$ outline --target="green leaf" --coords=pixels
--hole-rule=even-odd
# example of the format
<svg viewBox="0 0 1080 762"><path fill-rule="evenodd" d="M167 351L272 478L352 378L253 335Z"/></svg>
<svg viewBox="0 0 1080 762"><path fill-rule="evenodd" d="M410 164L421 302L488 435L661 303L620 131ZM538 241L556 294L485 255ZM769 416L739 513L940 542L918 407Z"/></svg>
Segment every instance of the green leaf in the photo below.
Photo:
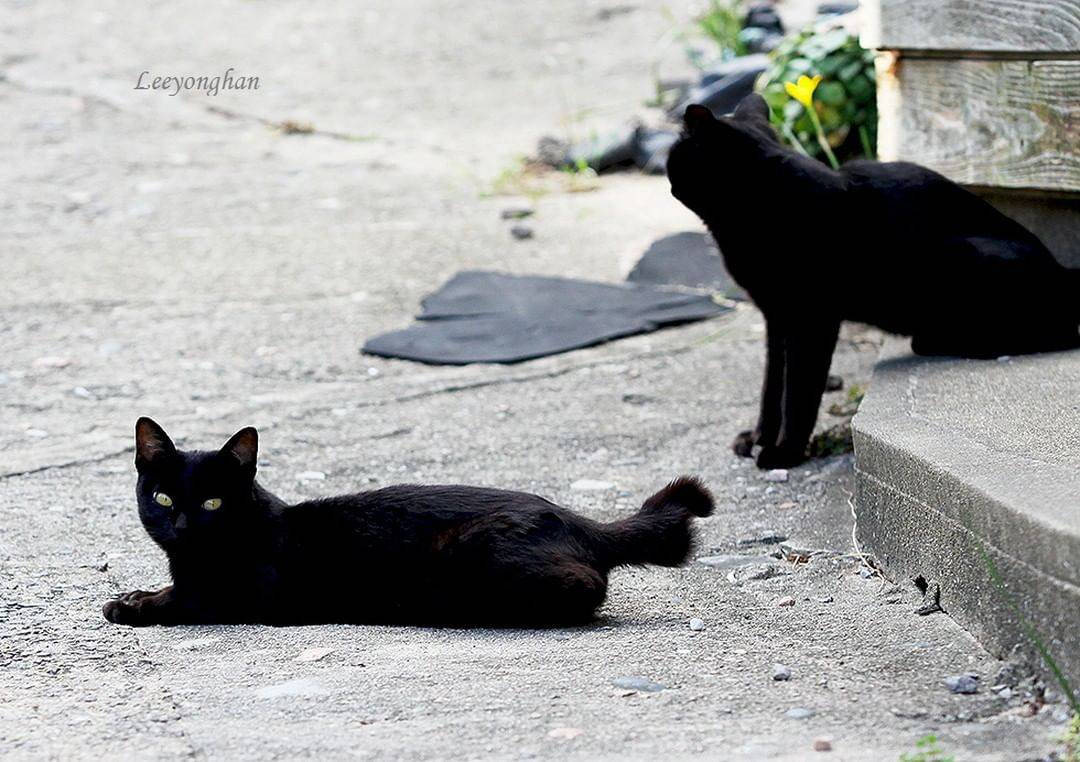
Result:
<svg viewBox="0 0 1080 762"><path fill-rule="evenodd" d="M815 93L815 98L826 105L832 107L838 107L845 103L847 99L847 95L843 85L835 81L825 81L820 84Z"/></svg>
<svg viewBox="0 0 1080 762"><path fill-rule="evenodd" d="M809 74L813 68L812 62L806 58L800 58L791 59L787 64L787 72L793 72L798 75L803 74Z"/></svg>
<svg viewBox="0 0 1080 762"><path fill-rule="evenodd" d="M842 66L838 71L837 76L839 80L845 83L849 82L866 69L865 65L863 61L859 60L855 60ZM849 60L845 58L844 61Z"/></svg>
<svg viewBox="0 0 1080 762"><path fill-rule="evenodd" d="M875 96L875 85L867 78L864 76L853 79L848 85L848 92L855 101L860 104L866 104L873 100Z"/></svg>

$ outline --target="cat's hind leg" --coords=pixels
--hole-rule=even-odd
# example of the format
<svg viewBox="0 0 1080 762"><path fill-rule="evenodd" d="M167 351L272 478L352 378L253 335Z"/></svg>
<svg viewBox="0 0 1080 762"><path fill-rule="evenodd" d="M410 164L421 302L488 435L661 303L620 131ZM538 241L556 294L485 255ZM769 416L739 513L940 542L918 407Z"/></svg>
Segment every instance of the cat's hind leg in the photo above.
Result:
<svg viewBox="0 0 1080 762"><path fill-rule="evenodd" d="M478 618L483 622L500 626L531 627L553 627L585 624L594 620L596 611L606 598L607 577L588 563L560 553L520 567L502 570L502 579L496 594Z"/></svg>

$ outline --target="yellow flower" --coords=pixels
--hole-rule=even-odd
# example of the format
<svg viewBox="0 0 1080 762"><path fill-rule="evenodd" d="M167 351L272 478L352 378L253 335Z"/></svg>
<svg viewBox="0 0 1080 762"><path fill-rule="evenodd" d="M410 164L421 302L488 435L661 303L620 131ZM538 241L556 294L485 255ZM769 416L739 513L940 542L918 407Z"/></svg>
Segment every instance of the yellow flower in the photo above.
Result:
<svg viewBox="0 0 1080 762"><path fill-rule="evenodd" d="M801 103L805 108L810 109L812 103L814 91L823 78L819 74L811 78L805 75L801 75L796 83L789 82L785 83L785 89L789 96Z"/></svg>

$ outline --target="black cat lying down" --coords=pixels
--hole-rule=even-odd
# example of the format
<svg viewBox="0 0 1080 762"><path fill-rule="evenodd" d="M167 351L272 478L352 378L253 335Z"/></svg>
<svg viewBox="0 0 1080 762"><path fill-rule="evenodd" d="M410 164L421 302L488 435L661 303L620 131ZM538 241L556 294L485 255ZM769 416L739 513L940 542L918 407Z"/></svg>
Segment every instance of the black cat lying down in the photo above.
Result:
<svg viewBox="0 0 1080 762"><path fill-rule="evenodd" d="M532 494L475 487L405 485L288 505L255 482L258 437L254 428L243 428L219 452L179 451L157 423L142 417L136 424L137 497L142 525L167 555L174 584L156 592L133 591L105 604L103 613L110 622L135 626L198 623L408 623L467 626L548 626L588 622L605 598L609 570L626 565L678 566L686 560L693 542L692 516L706 517L714 510L711 495L696 478L680 477L648 499L636 515L602 525Z"/></svg>
<svg viewBox="0 0 1080 762"><path fill-rule="evenodd" d="M750 95L730 118L715 118L704 105L687 107L683 137L671 150L667 168L673 195L701 217L716 239L730 273L763 312L767 328L767 362L757 429L740 433L732 446L738 455L751 456L754 445L762 446L756 462L762 468L785 467L802 462L816 419L841 321L854 320L912 337L912 351L921 354L989 358L1006 355L1080 347L1080 270L1064 269L1034 235L978 197L931 170L913 164L854 161L833 170L780 144L770 124L768 106L760 96Z"/></svg>

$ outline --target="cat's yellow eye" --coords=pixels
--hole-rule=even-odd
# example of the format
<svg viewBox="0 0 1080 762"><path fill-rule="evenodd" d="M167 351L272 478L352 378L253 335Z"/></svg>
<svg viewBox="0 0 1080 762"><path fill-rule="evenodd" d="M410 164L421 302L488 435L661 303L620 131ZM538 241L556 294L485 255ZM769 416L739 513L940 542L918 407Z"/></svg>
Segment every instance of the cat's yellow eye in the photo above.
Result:
<svg viewBox="0 0 1080 762"><path fill-rule="evenodd" d="M170 507L174 504L170 496L164 493L156 492L153 496L155 502L162 506L166 507Z"/></svg>
<svg viewBox="0 0 1080 762"><path fill-rule="evenodd" d="M223 501L219 498L212 498L204 501L202 506L205 510L212 511L216 510L221 507Z"/></svg>

